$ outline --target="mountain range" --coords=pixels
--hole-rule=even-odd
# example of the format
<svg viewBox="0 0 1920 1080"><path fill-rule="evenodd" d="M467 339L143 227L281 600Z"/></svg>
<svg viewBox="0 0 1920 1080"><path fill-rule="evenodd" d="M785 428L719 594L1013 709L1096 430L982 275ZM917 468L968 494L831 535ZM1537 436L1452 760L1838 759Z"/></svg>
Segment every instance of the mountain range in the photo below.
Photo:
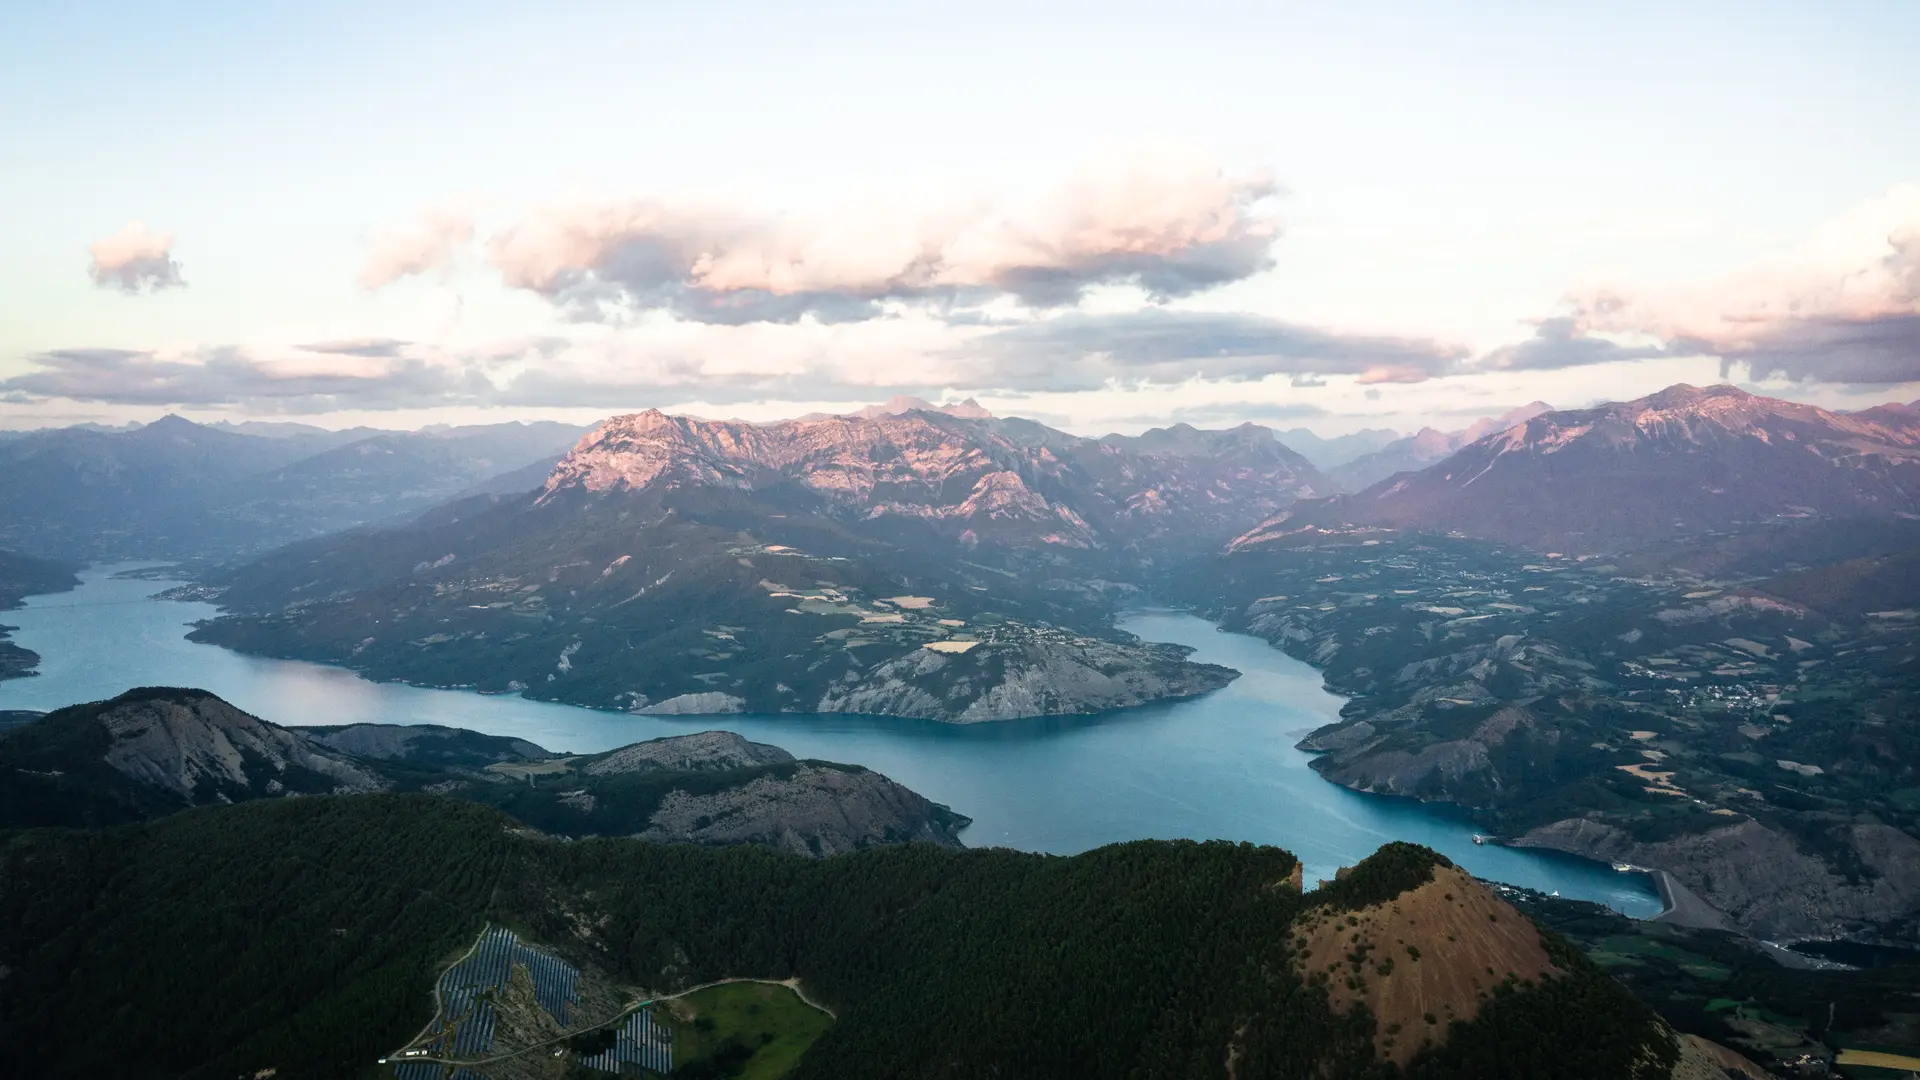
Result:
<svg viewBox="0 0 1920 1080"><path fill-rule="evenodd" d="M1400 474L1359 494L1318 499L1328 481L1263 427L1204 432L1184 425L1092 441L1019 419L973 418L917 408L759 425L644 412L607 421L577 443L533 493L471 496L398 528L339 535L291 547L207 578L227 614L193 636L243 651L350 665L372 677L507 691L601 707L656 712L855 712L967 722L1110 709L1211 690L1234 675L1113 632L1110 614L1172 570L1234 551L1359 528L1451 532L1542 549L1628 548L1826 514L1896 521L1912 511L1920 431L1903 408L1844 415L1719 388L1676 387L1643 400L1578 411L1521 410L1479 426L1487 433L1426 470Z"/></svg>
<svg viewBox="0 0 1920 1080"><path fill-rule="evenodd" d="M229 431L172 416L128 430L94 430L84 427L28 432L0 443L0 503L9 509L0 519L0 547L49 557L95 559L141 558L220 559L256 553L296 540L389 518L408 518L493 478L539 462L544 472L586 429L551 423L507 424L417 432L328 431L303 425L235 426Z"/></svg>
<svg viewBox="0 0 1920 1080"><path fill-rule="evenodd" d="M1413 435L1395 439L1370 452L1358 455L1327 470L1328 479L1339 493L1359 491L1400 472L1415 471L1446 458L1469 444L1553 410L1543 402L1536 401L1491 418L1481 419L1463 429L1447 431L1425 426Z"/></svg>
<svg viewBox="0 0 1920 1080"><path fill-rule="evenodd" d="M1920 514L1920 416L1907 406L1846 413L1757 396L1727 385L1702 389L1681 384L1645 398L1587 409L1547 412L1468 444L1435 465L1380 481L1358 493L1292 506L1233 542L1236 550L1309 528L1377 526L1457 533L1545 550L1621 551L1675 538L1810 517L1892 518Z"/></svg>
<svg viewBox="0 0 1920 1080"><path fill-rule="evenodd" d="M701 487L780 495L788 490L870 533L1004 551L1080 549L1145 560L1205 552L1248 516L1325 489L1317 470L1257 425L1210 433L1182 426L1131 437L1079 438L1030 421L964 418L917 408L904 412L758 425L670 416L654 410L608 420L561 462L546 483L543 502L577 489L589 493Z"/></svg>
<svg viewBox="0 0 1920 1080"><path fill-rule="evenodd" d="M1311 462L1325 474L1354 459L1381 449L1403 437L1399 432L1384 428L1370 428L1335 437L1324 437L1302 426L1275 432L1279 439Z"/></svg>

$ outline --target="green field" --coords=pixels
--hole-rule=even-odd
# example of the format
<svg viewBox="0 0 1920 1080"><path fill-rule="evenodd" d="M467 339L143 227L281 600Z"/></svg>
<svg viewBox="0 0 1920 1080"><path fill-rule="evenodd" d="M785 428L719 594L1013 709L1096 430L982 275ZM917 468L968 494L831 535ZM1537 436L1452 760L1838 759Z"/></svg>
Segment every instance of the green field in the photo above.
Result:
<svg viewBox="0 0 1920 1080"><path fill-rule="evenodd" d="M1669 961L1696 978L1718 983L1732 976L1731 966L1707 959L1648 933L1611 935L1589 945L1588 955L1603 967L1610 969L1626 964L1637 964L1650 957Z"/></svg>
<svg viewBox="0 0 1920 1080"><path fill-rule="evenodd" d="M775 1080L791 1071L807 1049L834 1023L830 1017L802 1001L789 987L775 984L733 983L701 989L674 1002L676 1013L687 1019L676 1026L676 1077L737 1077L743 1080Z"/></svg>

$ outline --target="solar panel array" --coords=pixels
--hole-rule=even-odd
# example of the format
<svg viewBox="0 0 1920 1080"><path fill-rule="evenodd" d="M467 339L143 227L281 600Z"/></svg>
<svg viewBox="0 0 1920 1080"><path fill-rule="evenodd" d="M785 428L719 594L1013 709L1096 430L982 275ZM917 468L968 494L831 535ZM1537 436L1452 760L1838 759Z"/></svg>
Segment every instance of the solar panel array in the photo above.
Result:
<svg viewBox="0 0 1920 1080"><path fill-rule="evenodd" d="M440 980L443 1019L439 1031L428 1047L435 1053L456 1057L483 1055L491 1049L497 1021L490 994L507 986L517 965L528 969L537 1003L563 1025L568 1024L580 971L557 957L520 942L514 933L504 928L488 928L470 954L448 969Z"/></svg>
<svg viewBox="0 0 1920 1080"><path fill-rule="evenodd" d="M396 1080L440 1080L443 1073L442 1066L436 1063L418 1062L396 1064L393 1069Z"/></svg>
<svg viewBox="0 0 1920 1080"><path fill-rule="evenodd" d="M516 943L512 963L525 965L531 974L536 1001L564 1026L570 1022L569 1013L579 975L578 970L555 956Z"/></svg>
<svg viewBox="0 0 1920 1080"><path fill-rule="evenodd" d="M630 1015L626 1023L616 1030L615 1044L605 1051L583 1059L582 1063L592 1068L617 1074L623 1072L623 1066L634 1065L660 1073L670 1073L673 1067L672 1035L670 1027L654 1024L650 1010L642 1009Z"/></svg>

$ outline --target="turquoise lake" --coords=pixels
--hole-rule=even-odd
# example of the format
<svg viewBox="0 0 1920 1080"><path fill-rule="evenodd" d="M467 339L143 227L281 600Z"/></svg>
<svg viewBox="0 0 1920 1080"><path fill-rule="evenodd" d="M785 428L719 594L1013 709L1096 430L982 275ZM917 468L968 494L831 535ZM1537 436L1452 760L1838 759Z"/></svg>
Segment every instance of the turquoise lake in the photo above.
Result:
<svg viewBox="0 0 1920 1080"><path fill-rule="evenodd" d="M1226 633L1190 614L1153 610L1130 613L1121 625L1146 639L1191 645L1199 660L1227 665L1244 673L1232 686L1204 697L1085 718L1027 720L961 727L923 721L844 716L639 717L506 697L369 682L344 669L244 656L184 639L191 623L217 613L212 605L151 599L174 582L114 578L115 567L95 567L74 592L30 598L23 609L0 612L0 622L20 628L12 640L42 655L39 677L0 682L0 709L48 710L150 684L201 687L280 725L434 723L526 738L554 751L593 752L648 738L720 728L781 746L800 756L853 763L877 770L975 820L963 837L967 844L1070 854L1112 842L1146 838L1226 839L1281 845L1301 857L1309 884L1394 839L1429 844L1480 876L1603 903L1640 918L1659 912L1659 901L1645 878L1565 856L1473 844L1471 823L1444 808L1351 792L1320 779L1294 744L1303 733L1336 718L1342 699L1325 692L1317 672L1253 637Z"/></svg>

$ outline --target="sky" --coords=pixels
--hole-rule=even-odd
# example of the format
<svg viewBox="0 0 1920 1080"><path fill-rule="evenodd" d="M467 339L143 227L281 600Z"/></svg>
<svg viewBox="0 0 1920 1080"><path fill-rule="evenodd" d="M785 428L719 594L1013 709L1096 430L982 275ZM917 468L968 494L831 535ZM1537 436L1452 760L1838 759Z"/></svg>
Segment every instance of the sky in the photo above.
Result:
<svg viewBox="0 0 1920 1080"><path fill-rule="evenodd" d="M580 422L644 408L757 420L848 408L901 393L981 404L1086 433L1253 421L1333 435L1368 427L1455 427L1536 399L1564 408L1640 396L1676 382L1722 383L1838 409L1920 397L1920 11L1919 4L1017 4L62 4L15 0L0 18L0 428L186 416L395 427L542 417Z"/></svg>

